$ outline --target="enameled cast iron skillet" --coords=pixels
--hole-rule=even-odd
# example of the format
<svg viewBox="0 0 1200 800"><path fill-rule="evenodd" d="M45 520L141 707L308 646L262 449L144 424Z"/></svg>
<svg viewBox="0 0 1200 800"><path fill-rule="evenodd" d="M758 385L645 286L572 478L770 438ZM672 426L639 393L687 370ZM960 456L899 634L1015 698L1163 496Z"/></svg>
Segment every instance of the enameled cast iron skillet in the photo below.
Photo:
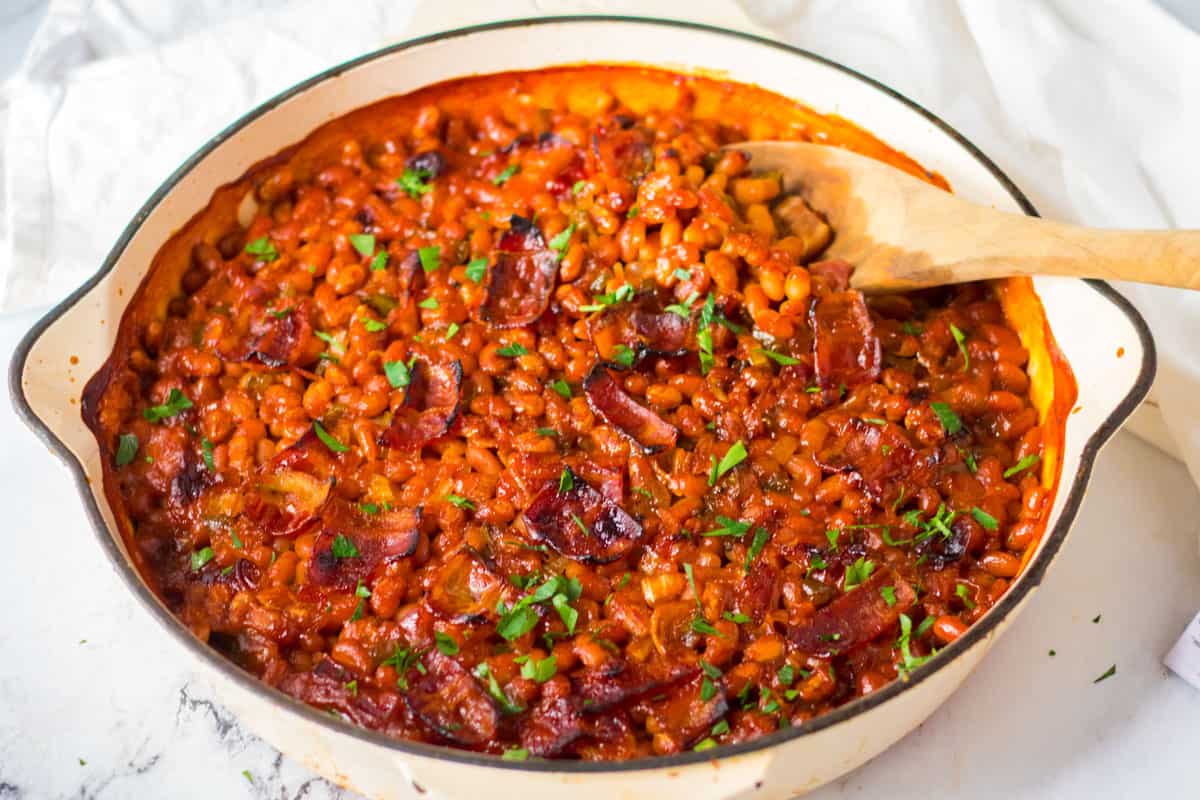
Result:
<svg viewBox="0 0 1200 800"><path fill-rule="evenodd" d="M409 798L426 791L437 797L562 797L566 789L574 800L615 797L788 797L809 790L864 763L922 722L970 673L1046 575L1076 516L1097 453L1144 397L1155 373L1155 352L1147 326L1131 305L1103 282L1046 278L1033 281L1049 328L1078 381L1078 400L1065 416L1059 460L1061 477L1044 536L1020 577L991 612L904 682L900 681L802 725L720 750L621 763L503 762L494 757L386 738L312 709L264 685L194 638L144 585L127 556L102 487L101 453L80 415L79 390L109 355L120 317L161 243L205 206L216 189L323 123L371 102L455 77L585 62L637 63L750 83L801 101L819 111L844 116L946 177L959 195L1006 210L1037 214L1027 199L987 157L937 117L879 83L819 56L750 35L685 23L610 17L561 17L478 26L416 39L369 54L310 79L265 103L213 138L173 173L136 214L94 277L37 323L17 348L9 379L18 413L70 468L106 555L145 608L210 677L222 700L268 741L327 777L376 798ZM1033 378L1052 394L1049 375Z"/></svg>

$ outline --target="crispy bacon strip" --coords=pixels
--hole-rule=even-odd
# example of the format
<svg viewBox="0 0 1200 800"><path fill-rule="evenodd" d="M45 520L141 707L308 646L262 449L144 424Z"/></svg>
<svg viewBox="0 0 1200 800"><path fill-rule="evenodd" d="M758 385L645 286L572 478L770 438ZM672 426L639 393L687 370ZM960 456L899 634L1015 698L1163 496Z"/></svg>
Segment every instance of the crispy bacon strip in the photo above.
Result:
<svg viewBox="0 0 1200 800"><path fill-rule="evenodd" d="M416 549L419 537L420 512L408 509L381 511L371 516L348 502L333 497L327 502L320 515L320 531L316 538L308 564L308 585L315 588L354 589L358 581L367 582L383 564L391 560L408 556Z"/></svg>
<svg viewBox="0 0 1200 800"><path fill-rule="evenodd" d="M926 471L924 464L917 463L916 452L904 432L897 425L870 423L856 416L847 420L839 435L826 447L813 456L817 465L829 472L855 472L858 476L863 490L877 502L884 498L889 484L898 478L913 476L914 470L921 470L923 476Z"/></svg>
<svg viewBox="0 0 1200 800"><path fill-rule="evenodd" d="M624 390L615 376L610 364L599 362L584 380L583 387L590 407L609 424L615 427L647 453L654 453L675 445L678 435L678 430L649 409L634 401Z"/></svg>
<svg viewBox="0 0 1200 800"><path fill-rule="evenodd" d="M566 467L563 472L570 477L571 488L561 492L559 480L548 484L534 499L523 515L530 537L547 543L559 553L574 560L591 563L609 563L626 555L639 543L643 534L643 527L618 505Z"/></svg>
<svg viewBox="0 0 1200 800"><path fill-rule="evenodd" d="M287 365L297 366L307 362L310 356L304 345L312 339L312 329L306 308L292 307L283 312L271 312L264 308L252 323L249 334L250 342L244 354L237 357L241 361L256 361L270 368L277 368Z"/></svg>
<svg viewBox="0 0 1200 800"><path fill-rule="evenodd" d="M522 746L533 756L545 758L561 754L567 747L584 734L584 720L579 699L573 696L544 698L536 705L520 726L520 738Z"/></svg>
<svg viewBox="0 0 1200 800"><path fill-rule="evenodd" d="M588 163L590 172L620 177L636 184L653 167L654 157L651 134L643 128L632 126L632 120L615 117L597 126L592 134Z"/></svg>
<svg viewBox="0 0 1200 800"><path fill-rule="evenodd" d="M391 426L380 436L379 443L388 447L409 449L418 448L447 433L457 418L460 407L463 370L460 362L454 361L447 364L435 364L419 359L410 370L410 381L403 406L395 411Z"/></svg>
<svg viewBox="0 0 1200 800"><path fill-rule="evenodd" d="M788 638L800 651L820 657L846 652L871 641L895 625L900 615L913 606L916 600L915 592L910 585L890 568L880 567L864 583L819 609L810 619L789 629ZM895 603L890 606L880 590L887 586L893 587Z"/></svg>
<svg viewBox="0 0 1200 800"><path fill-rule="evenodd" d="M497 604L506 594L506 581L498 575L475 553L465 551L452 556L440 570L429 591L427 602L431 609L440 615L457 622L466 622L480 619L495 608Z"/></svg>
<svg viewBox="0 0 1200 800"><path fill-rule="evenodd" d="M404 696L413 713L440 736L462 745L473 747L484 745L495 738L500 722L499 713L493 701L474 677L454 658L443 655L435 650L425 657L426 673L410 681L410 688Z"/></svg>
<svg viewBox="0 0 1200 800"><path fill-rule="evenodd" d="M536 321L548 308L558 271L558 254L546 248L544 236L532 221L514 214L510 221L510 229L499 239L495 261L488 270L487 287L484 302L474 312L475 319L499 328L519 327Z"/></svg>
<svg viewBox="0 0 1200 800"><path fill-rule="evenodd" d="M690 680L667 690L667 697L659 702L652 701L648 710L648 717L656 722L658 729L669 731L687 745L708 734L709 729L729 710L723 679L713 680L717 691L706 701L702 696L704 675L697 675Z"/></svg>
<svg viewBox="0 0 1200 800"><path fill-rule="evenodd" d="M821 297L814 305L810 313L810 322L814 337L814 361L817 380L823 390L837 390L842 386L849 388L876 380L879 376L882 360L881 343L874 333L873 324L861 293L856 291L847 291Z"/></svg>
<svg viewBox="0 0 1200 800"><path fill-rule="evenodd" d="M604 358L611 358L616 345L621 344L639 353L668 357L684 356L688 351L688 340L691 334L692 322L674 313L660 310L663 302L652 292L641 292L631 302L618 304L597 315L589 321L589 334Z"/></svg>
<svg viewBox="0 0 1200 800"><path fill-rule="evenodd" d="M394 692L378 690L368 685L355 685L353 692L346 687L353 677L347 670L329 658L324 658L312 671L285 675L278 687L286 693L306 703L322 709L336 711L357 725L376 730L384 728L395 716L401 705L400 696Z"/></svg>
<svg viewBox="0 0 1200 800"><path fill-rule="evenodd" d="M675 661L662 661L645 664L627 663L622 660L615 659L600 667L587 670L574 679L574 692L586 702L583 707L589 714L605 711L623 703L631 701L697 674L697 668Z"/></svg>

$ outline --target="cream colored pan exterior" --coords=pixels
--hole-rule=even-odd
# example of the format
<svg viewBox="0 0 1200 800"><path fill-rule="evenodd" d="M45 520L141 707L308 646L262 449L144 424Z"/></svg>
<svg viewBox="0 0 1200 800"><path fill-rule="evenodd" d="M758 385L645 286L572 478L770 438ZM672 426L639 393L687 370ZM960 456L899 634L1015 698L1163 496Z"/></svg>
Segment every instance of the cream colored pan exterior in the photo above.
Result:
<svg viewBox="0 0 1200 800"><path fill-rule="evenodd" d="M459 751L396 741L345 724L266 687L196 640L143 585L128 561L102 489L100 457L95 439L80 417L79 391L109 354L122 312L161 243L208 202L215 189L323 123L371 102L440 81L468 75L585 62L639 63L726 77L794 97L821 112L838 114L884 137L886 142L945 175L958 194L1002 209L1035 213L1023 196L981 153L938 119L883 86L816 56L748 35L680 23L589 17L504 23L442 34L397 45L320 75L257 109L223 132L173 174L134 219L96 276L37 325L18 348L10 375L15 403L26 420L73 471L103 546L115 567L166 631L202 665L223 701L268 742L333 780L376 798L436 797L441 798L689 798L785 798L805 792L860 765L921 723L959 686L1022 607L1062 545L1078 507L1097 451L1145 396L1154 374L1154 347L1143 319L1106 284L1063 279L1036 280L1051 328L1079 383L1079 410L1067 418L1062 480L1040 550L1002 601L964 635L910 677L811 722L743 745L627 764L515 763Z"/></svg>

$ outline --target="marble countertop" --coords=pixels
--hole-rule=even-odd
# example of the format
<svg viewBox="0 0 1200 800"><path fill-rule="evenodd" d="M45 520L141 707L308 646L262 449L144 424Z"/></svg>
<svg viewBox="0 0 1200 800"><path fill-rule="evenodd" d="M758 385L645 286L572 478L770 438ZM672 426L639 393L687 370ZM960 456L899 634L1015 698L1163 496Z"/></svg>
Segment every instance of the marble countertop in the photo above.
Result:
<svg viewBox="0 0 1200 800"><path fill-rule="evenodd" d="M876 760L810 796L816 799L889 797L898 800L951 796L979 798L1120 798L1134 796L1180 796L1180 786L1194 786L1195 755L1200 749L1200 694L1163 668L1159 660L1200 604L1200 558L1196 547L1200 497L1181 465L1129 435L1119 435L1103 453L1074 532L1040 591L978 670L931 719ZM0 631L0 800L55 798L358 798L312 774L255 736L217 702L185 654L128 594L96 542L66 470L15 417L5 389L0 411L0 489L6 520L0 578L5 604ZM15 342L37 315L0 318L0 359L7 365ZM1098 684L1092 682L1114 663L1116 675Z"/></svg>

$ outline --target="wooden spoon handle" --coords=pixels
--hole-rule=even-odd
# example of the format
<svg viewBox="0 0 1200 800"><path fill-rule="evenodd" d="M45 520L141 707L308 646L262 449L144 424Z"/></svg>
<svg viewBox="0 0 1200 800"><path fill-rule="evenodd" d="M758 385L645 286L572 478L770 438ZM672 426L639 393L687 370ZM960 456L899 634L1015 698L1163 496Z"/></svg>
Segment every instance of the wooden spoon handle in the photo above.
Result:
<svg viewBox="0 0 1200 800"><path fill-rule="evenodd" d="M899 254L892 250L891 263L881 271L895 275L906 286L922 279L924 273L938 273L930 283L977 280L1016 275L1053 275L1133 281L1200 290L1200 230L1101 230L997 211L993 209L964 203L945 194L946 207L941 209L908 207L910 224L905 228ZM871 280L872 286L880 286L881 273ZM942 200L932 193L926 196Z"/></svg>

